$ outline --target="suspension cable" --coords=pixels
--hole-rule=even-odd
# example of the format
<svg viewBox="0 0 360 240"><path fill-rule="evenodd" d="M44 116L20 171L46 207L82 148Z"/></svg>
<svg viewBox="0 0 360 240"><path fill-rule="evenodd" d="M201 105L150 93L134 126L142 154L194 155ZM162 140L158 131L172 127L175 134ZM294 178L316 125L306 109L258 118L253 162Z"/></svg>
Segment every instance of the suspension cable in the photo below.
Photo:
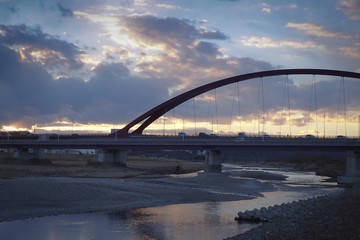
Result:
<svg viewBox="0 0 360 240"><path fill-rule="evenodd" d="M338 130L339 120L341 113L340 114L341 104L341 100L343 100L343 110L345 125L345 130L344 128L345 137L347 134L346 117L346 105L345 100L346 102L345 93L345 84L344 77L342 77L339 86L339 93L338 110L336 126L336 135L338 135Z"/></svg>
<svg viewBox="0 0 360 240"><path fill-rule="evenodd" d="M283 116L284 110L285 100L286 92L287 88L286 90L287 83L286 78L284 78L285 80L283 91L282 98L282 105L281 112L280 121L279 132L281 137L282 131L282 126Z"/></svg>
<svg viewBox="0 0 360 240"><path fill-rule="evenodd" d="M196 137L197 133L197 126L196 121L197 123L196 114L196 109L195 100L195 96L193 99L193 105L194 113L193 111L194 117L195 124L194 122L195 126L195 130L194 131Z"/></svg>
<svg viewBox="0 0 360 240"><path fill-rule="evenodd" d="M288 116L289 130L290 138L291 136L291 115L290 100L290 91L289 89L290 87L288 75L287 74L286 79L287 92L288 102Z"/></svg>
<svg viewBox="0 0 360 240"><path fill-rule="evenodd" d="M165 136L165 131L166 117L167 109L165 108L163 116L163 136Z"/></svg>
<svg viewBox="0 0 360 240"><path fill-rule="evenodd" d="M262 112L263 128L263 134L265 134L265 110L264 95L263 79L261 76L261 83L262 99Z"/></svg>
<svg viewBox="0 0 360 240"><path fill-rule="evenodd" d="M345 92L346 94L345 87L345 81L344 77L342 77L343 93L343 107L344 113L345 129L345 136L347 136L347 120L346 107L346 103Z"/></svg>
<svg viewBox="0 0 360 240"><path fill-rule="evenodd" d="M311 83L310 94L310 98L308 111L307 124L307 129L306 133L309 134L309 128L310 122L311 110L312 96L313 90L313 86Z"/></svg>
<svg viewBox="0 0 360 240"><path fill-rule="evenodd" d="M240 95L239 82L235 83L237 84L237 92L238 106L239 122L239 126L240 124L239 129L241 133L242 130L242 125L241 112L240 97Z"/></svg>
<svg viewBox="0 0 360 240"><path fill-rule="evenodd" d="M231 131L233 116L234 112L235 98L236 93L236 89L234 88L233 96L232 100L231 109L230 121L229 128L228 132L230 133ZM236 82L235 84L237 84Z"/></svg>
<svg viewBox="0 0 360 240"><path fill-rule="evenodd" d="M315 120L316 132L318 136L318 131L317 114L317 101L316 86L315 75L313 75L311 87L310 91L310 95L309 110L307 124L307 133L309 133L310 121L312 106L313 94L314 96L314 100L315 116Z"/></svg>
<svg viewBox="0 0 360 240"><path fill-rule="evenodd" d="M175 108L173 108L172 111L172 116L173 122L174 128L173 126L174 130L174 136L176 136L176 129L177 131L176 127L176 123L175 112Z"/></svg>
<svg viewBox="0 0 360 240"><path fill-rule="evenodd" d="M185 119L189 118L190 115L191 117L191 114L189 114L189 110L190 106L189 108L190 101L188 101L190 100L186 101L186 107L185 118L183 120L183 131L185 134Z"/></svg>
<svg viewBox="0 0 360 240"><path fill-rule="evenodd" d="M313 79L314 91L315 109L315 117L316 125L316 129L317 137L319 132L318 129L317 113L318 112L317 105L317 95L316 84L316 80L315 75L313 75Z"/></svg>
<svg viewBox="0 0 360 240"><path fill-rule="evenodd" d="M219 128L218 124L219 125L218 121L218 117L217 104L217 100L216 87L214 90L215 100L214 98L215 102L215 112L216 120L216 124L217 134L219 131L218 126Z"/></svg>
<svg viewBox="0 0 360 240"><path fill-rule="evenodd" d="M254 122L254 132L256 132L256 122L257 124L257 134L259 135L260 130L259 115L259 102L260 94L260 90L261 82L259 77L259 79L257 93L256 109L256 120L258 120Z"/></svg>

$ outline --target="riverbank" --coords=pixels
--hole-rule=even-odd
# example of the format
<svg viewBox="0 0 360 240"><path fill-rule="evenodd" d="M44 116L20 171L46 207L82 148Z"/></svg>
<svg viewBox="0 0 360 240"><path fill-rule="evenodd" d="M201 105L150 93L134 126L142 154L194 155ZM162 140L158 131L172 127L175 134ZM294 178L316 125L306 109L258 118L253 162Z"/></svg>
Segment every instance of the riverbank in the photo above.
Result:
<svg viewBox="0 0 360 240"><path fill-rule="evenodd" d="M0 180L0 221L7 221L53 215L76 213L114 211L128 210L152 206L158 206L179 203L211 202L230 201L255 198L261 196L261 192L274 191L274 185L250 179L239 179L220 174L212 176L194 174L194 176L173 178L162 175L145 175L141 177L121 179L111 178L80 178L58 177L24 177Z"/></svg>
<svg viewBox="0 0 360 240"><path fill-rule="evenodd" d="M263 192L286 191L301 191L306 190L299 186L293 187L282 183L286 176L267 172L258 171L228 172L233 175L219 174L203 174L191 173L197 171L203 167L203 163L170 159L132 158L128 163L129 167L99 164L83 155L75 161L71 159L49 159L42 161L36 161L4 160L0 161L0 221L9 221L55 215L95 212L110 212L181 203L213 202L234 201L261 197ZM319 238L318 232L323 233L333 221L339 218L346 219L341 213L350 214L357 225L360 208L358 204L360 194L356 192L355 210L348 213L339 209L335 217L328 212L341 201L334 196L320 198L315 205L311 200L296 210L283 210L287 215L282 218L276 218L249 232L232 238L234 239L342 239L340 238ZM303 235L295 229L308 229L312 227L311 235ZM341 223L339 228L331 228L349 230ZM350 206L344 203L343 208ZM325 201L325 211L322 205ZM320 224L325 227L316 227ZM357 216L351 215L353 211ZM189 173L185 175L177 173ZM346 224L350 220L344 220ZM322 219L323 215L328 218Z"/></svg>
<svg viewBox="0 0 360 240"><path fill-rule="evenodd" d="M95 155L88 155L84 154L80 155L76 154L48 154L45 159L24 160L12 158L9 154L4 153L0 153L0 179L8 179L33 176L34 177L46 176L63 177L74 177L103 178L129 178L151 174L181 174L199 171L204 168L204 162L189 161L167 158L158 158L132 157L130 156L126 167L120 165L101 163L97 162Z"/></svg>
<svg viewBox="0 0 360 240"><path fill-rule="evenodd" d="M245 233L228 239L229 240L262 240L301 239L351 240L360 239L360 187L348 188L341 192L306 200L304 200L276 207L276 214L269 218L267 222ZM271 216L270 211L275 212L273 207L262 212Z"/></svg>

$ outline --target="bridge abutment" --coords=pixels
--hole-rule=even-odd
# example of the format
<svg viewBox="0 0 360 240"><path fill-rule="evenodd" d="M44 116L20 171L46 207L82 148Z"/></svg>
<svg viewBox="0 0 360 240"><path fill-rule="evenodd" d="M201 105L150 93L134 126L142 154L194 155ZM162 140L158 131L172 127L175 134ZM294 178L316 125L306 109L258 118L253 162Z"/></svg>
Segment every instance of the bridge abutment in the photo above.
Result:
<svg viewBox="0 0 360 240"><path fill-rule="evenodd" d="M358 152L351 151L347 151L346 168L345 176L339 176L336 181L340 184L359 184L360 182L360 153Z"/></svg>
<svg viewBox="0 0 360 240"><path fill-rule="evenodd" d="M222 171L222 166L221 164L222 160L221 155L221 151L219 150L208 149L205 153L205 167L204 172L207 173L221 173Z"/></svg>
<svg viewBox="0 0 360 240"><path fill-rule="evenodd" d="M128 150L108 149L97 149L97 158L98 162L105 163L111 163L118 164L126 166L127 165L128 151Z"/></svg>

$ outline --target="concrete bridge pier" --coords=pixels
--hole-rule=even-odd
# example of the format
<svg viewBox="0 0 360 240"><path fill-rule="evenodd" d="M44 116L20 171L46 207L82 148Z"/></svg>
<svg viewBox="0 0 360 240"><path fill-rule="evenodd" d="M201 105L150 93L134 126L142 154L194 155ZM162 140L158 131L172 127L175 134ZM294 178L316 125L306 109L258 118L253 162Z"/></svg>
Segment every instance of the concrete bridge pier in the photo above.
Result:
<svg viewBox="0 0 360 240"><path fill-rule="evenodd" d="M336 181L340 184L359 184L360 182L360 152L348 151L347 150L346 169L345 176L339 176Z"/></svg>
<svg viewBox="0 0 360 240"><path fill-rule="evenodd" d="M28 160L32 158L33 157L32 154L29 153L29 149L27 148L16 148L13 154L13 157L17 159L26 160Z"/></svg>
<svg viewBox="0 0 360 240"><path fill-rule="evenodd" d="M205 167L204 172L207 173L221 173L222 171L222 166L221 164L222 160L221 156L221 152L222 151L218 150L209 149L205 151Z"/></svg>
<svg viewBox="0 0 360 240"><path fill-rule="evenodd" d="M118 164L126 166L127 164L127 162L128 150L110 149L97 149L97 158L98 162L105 163L111 163Z"/></svg>
<svg viewBox="0 0 360 240"><path fill-rule="evenodd" d="M14 152L13 157L17 159L27 160L34 159L44 159L45 155L45 150L43 149L38 149L20 148L16 148Z"/></svg>
<svg viewBox="0 0 360 240"><path fill-rule="evenodd" d="M33 159L44 159L45 157L45 150L43 149L33 149Z"/></svg>

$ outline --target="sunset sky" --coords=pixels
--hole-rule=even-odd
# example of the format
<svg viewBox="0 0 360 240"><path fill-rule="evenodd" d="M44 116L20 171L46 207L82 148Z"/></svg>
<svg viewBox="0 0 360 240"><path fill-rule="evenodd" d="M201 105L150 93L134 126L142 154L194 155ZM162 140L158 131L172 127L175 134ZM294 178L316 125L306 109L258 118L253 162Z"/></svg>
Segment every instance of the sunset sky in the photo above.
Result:
<svg viewBox="0 0 360 240"><path fill-rule="evenodd" d="M215 0L100 0L0 0L0 125L3 130L18 128L32 130L110 131L110 128L119 128L151 108L172 97L198 86L228 77L258 71L287 68L320 68L360 72L360 0L303 0L299 1ZM256 79L207 93L183 104L157 121L151 128L176 132L197 127L199 131L224 133L241 131L252 132L266 131L272 134L317 134L358 136L358 127L360 119L360 79L342 79L338 77L300 76L280 76L261 80Z"/></svg>

